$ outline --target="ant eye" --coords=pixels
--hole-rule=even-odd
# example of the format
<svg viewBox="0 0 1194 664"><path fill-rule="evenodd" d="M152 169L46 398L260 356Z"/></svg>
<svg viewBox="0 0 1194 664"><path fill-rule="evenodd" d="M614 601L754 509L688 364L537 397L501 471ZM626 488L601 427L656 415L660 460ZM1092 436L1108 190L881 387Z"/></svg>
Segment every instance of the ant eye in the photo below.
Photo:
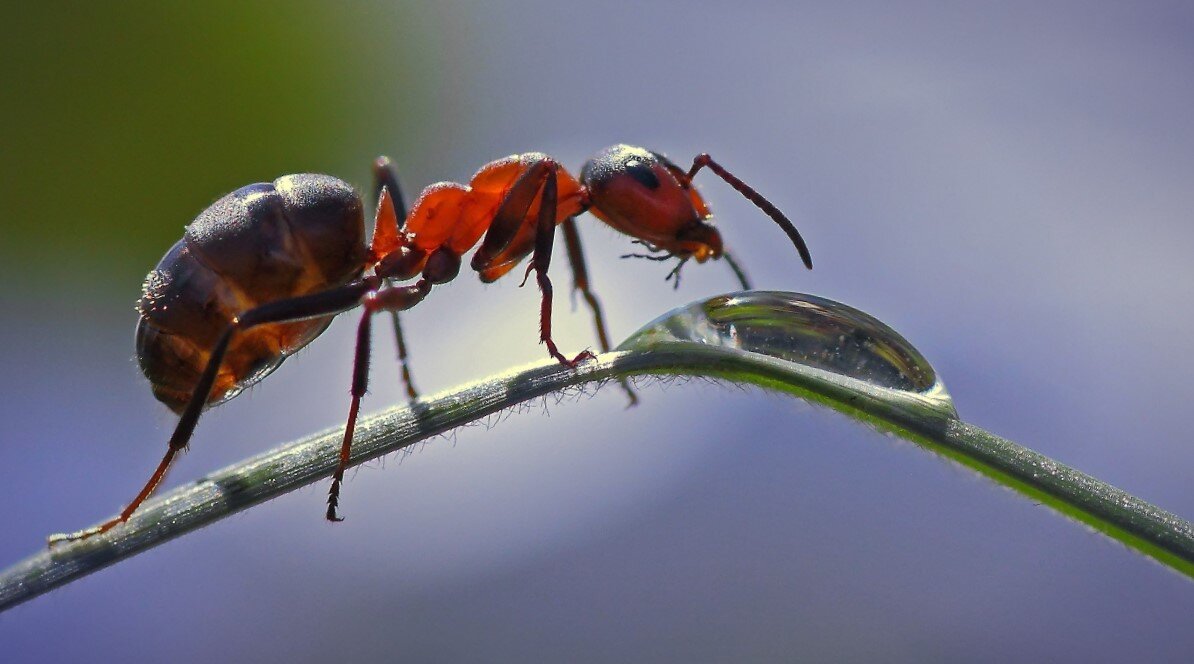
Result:
<svg viewBox="0 0 1194 664"><path fill-rule="evenodd" d="M657 177L648 165L636 159L625 161L624 166L625 173L626 173L640 184L649 189L653 190L658 188L660 183Z"/></svg>

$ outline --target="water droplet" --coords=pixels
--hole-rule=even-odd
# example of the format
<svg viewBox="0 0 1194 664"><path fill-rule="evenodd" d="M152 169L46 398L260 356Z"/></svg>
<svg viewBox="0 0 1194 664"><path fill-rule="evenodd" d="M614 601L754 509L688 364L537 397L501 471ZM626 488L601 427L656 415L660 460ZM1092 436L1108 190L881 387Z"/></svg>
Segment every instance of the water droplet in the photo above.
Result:
<svg viewBox="0 0 1194 664"><path fill-rule="evenodd" d="M726 347L761 354L839 376L847 381L863 383L872 392L877 389L909 396L943 414L956 417L950 397L932 366L910 343L888 326L872 316L841 303L811 295L773 291L750 291L719 296L676 309L649 323L622 344L619 349L641 348L661 343L684 342Z"/></svg>

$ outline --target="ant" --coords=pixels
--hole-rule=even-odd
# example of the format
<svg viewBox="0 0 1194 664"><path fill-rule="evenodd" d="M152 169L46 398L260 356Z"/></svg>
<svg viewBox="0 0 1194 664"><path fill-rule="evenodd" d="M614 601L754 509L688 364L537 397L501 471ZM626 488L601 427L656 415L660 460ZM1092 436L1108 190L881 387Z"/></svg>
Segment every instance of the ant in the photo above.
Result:
<svg viewBox="0 0 1194 664"><path fill-rule="evenodd" d="M326 519L338 522L339 491L347 465L361 398L367 391L373 313L391 312L406 389L416 399L398 314L420 303L435 285L447 283L459 274L463 254L480 243L469 264L486 284L498 279L531 254L523 285L534 271L541 294L540 339L552 357L569 369L594 356L588 349L570 358L560 352L551 336L552 286L548 274L556 228L561 225L573 276L573 291L580 291L592 311L601 351L610 350L599 303L589 284L574 217L586 211L650 249L650 254L627 254L657 260L676 258L681 262L667 277L679 281L679 268L687 262L725 258L746 289L746 277L724 248L719 232L707 222L712 213L691 182L701 168L708 168L768 215L787 234L807 268L812 267L809 251L795 227L776 207L705 154L698 155L686 172L658 152L617 144L589 159L577 180L547 154L532 152L488 162L466 184L439 182L424 189L408 215L393 164L387 157L376 159L373 169L377 202L373 240L366 246L362 199L348 184L329 175L297 174L243 187L221 198L200 214L144 281L136 333L137 357L156 398L180 416L163 459L135 499L116 517L94 528L49 537L49 544L86 539L125 522L158 486L177 453L187 446L203 409L230 399L262 379L324 331L334 316L359 306L364 310L357 330L350 405L339 461L329 492ZM393 283L418 279L408 286Z"/></svg>

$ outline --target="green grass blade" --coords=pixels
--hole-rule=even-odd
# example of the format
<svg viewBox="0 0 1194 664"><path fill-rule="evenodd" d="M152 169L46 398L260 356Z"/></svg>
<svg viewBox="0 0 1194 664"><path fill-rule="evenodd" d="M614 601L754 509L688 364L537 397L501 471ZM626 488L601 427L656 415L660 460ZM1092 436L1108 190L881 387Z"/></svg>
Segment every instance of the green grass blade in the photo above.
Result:
<svg viewBox="0 0 1194 664"><path fill-rule="evenodd" d="M718 297L679 309L646 326L616 352L604 354L572 371L550 360L503 373L364 418L358 425L351 465L360 464L526 401L563 390L641 375L703 376L759 386L823 404L857 420L909 439L1089 526L1187 576L1194 577L1194 527L1188 521L1035 452L958 420L946 392L923 357L889 328L863 313L820 298L778 292ZM277 496L330 476L336 466L342 432L334 428L230 466L148 501L129 522L101 536L41 551L0 573L0 611L152 547Z"/></svg>

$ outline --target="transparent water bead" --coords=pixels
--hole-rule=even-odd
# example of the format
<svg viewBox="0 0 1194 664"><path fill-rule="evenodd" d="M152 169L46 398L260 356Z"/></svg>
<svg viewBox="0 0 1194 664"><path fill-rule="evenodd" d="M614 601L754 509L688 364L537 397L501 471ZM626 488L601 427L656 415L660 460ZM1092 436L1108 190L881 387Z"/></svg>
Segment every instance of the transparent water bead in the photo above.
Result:
<svg viewBox="0 0 1194 664"><path fill-rule="evenodd" d="M956 417L950 396L933 368L917 349L891 328L872 316L841 303L812 295L773 291L750 291L723 295L676 309L650 322L621 345L623 349L673 342L683 342L731 348L769 356L862 383L870 387L912 396L941 412Z"/></svg>

